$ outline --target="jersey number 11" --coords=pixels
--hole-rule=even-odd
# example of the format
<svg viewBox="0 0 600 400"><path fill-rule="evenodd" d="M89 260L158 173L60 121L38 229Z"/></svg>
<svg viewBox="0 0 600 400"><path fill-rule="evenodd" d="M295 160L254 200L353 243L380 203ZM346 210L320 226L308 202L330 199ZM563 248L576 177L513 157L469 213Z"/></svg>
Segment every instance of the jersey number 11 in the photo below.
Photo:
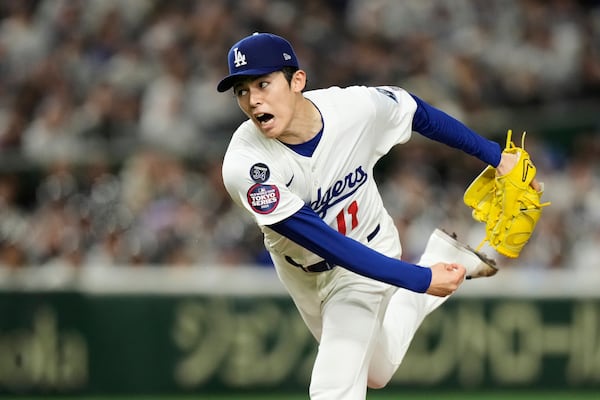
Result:
<svg viewBox="0 0 600 400"><path fill-rule="evenodd" d="M351 217L351 229L357 228L358 222L357 214L358 212L358 206L356 201L354 201L348 206L347 210L343 209L336 217L337 221L338 230L341 234L346 235L347 230L346 217L347 214Z"/></svg>

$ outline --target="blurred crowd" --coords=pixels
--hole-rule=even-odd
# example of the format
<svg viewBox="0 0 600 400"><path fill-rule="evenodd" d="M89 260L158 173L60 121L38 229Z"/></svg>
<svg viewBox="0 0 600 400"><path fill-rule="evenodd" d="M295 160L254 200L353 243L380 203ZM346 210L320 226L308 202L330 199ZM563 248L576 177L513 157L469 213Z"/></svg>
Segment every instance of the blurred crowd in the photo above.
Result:
<svg viewBox="0 0 600 400"><path fill-rule="evenodd" d="M0 0L0 265L16 267L62 264L77 266L137 266L268 265L260 233L248 216L232 205L221 183L220 161L232 132L244 118L231 95L216 93L216 83L226 72L226 54L232 43L255 31L270 31L286 37L293 43L303 68L308 72L309 88L353 84L402 86L462 120L504 109L562 107L583 102L600 104L600 2L578 0L239 0ZM532 241L516 263L532 268L587 268L597 264L600 254L600 113L594 125L582 127L575 119L563 121L568 140L555 140L531 133L526 142L547 189L544 198L553 204L546 208ZM406 260L415 260L433 228L443 226L476 245L483 237L483 226L474 222L461 199L465 188L484 166L477 159L417 137L406 145L395 148L377 170L384 199L400 230ZM478 131L502 141L503 132Z"/></svg>

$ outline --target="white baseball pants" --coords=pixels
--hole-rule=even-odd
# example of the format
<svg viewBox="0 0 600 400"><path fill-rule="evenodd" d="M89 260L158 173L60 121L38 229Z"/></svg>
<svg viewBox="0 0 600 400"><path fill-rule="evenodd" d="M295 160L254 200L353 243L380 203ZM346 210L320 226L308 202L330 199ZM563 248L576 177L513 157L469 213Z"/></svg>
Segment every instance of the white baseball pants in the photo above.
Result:
<svg viewBox="0 0 600 400"><path fill-rule="evenodd" d="M322 273L308 273L292 266L281 257L274 254L273 259L280 278L290 294L308 328L319 343L318 350L311 377L310 390L310 400L362 400L366 398L367 387L378 388L385 386L399 367L417 330L424 318L447 299L413 292L367 278L340 267ZM434 233L429 240L428 244L418 264L428 266L441 261L453 262L447 243L439 238Z"/></svg>

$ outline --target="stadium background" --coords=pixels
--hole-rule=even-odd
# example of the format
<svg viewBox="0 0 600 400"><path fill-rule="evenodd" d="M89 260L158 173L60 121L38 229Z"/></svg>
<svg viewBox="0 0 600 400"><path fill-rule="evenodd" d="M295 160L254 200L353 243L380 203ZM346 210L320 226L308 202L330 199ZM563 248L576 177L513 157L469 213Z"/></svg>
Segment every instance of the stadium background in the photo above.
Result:
<svg viewBox="0 0 600 400"><path fill-rule="evenodd" d="M353 84L402 86L467 123L485 136L502 142L507 129L529 132L526 144L547 187L544 198L553 204L545 210L533 239L517 261L501 259L502 273L486 282L472 281L424 325L404 368L385 393L461 394L526 390L529 396L546 389L595 394L600 388L600 184L600 2L589 0L454 0L450 1L394 0L163 1L141 0L0 0L0 390L1 396L178 395L206 398L223 394L281 393L285 397L304 393L315 347L276 280L255 225L229 202L220 179L220 160L230 135L243 118L232 96L216 94L216 83L226 71L224 56L232 43L253 31L271 31L290 38L309 77L309 88ZM474 223L461 199L465 187L483 167L478 161L417 137L394 151L377 169L381 190L402 236L405 259L414 261L430 231L437 225L451 229L475 246L483 236L483 227Z"/></svg>

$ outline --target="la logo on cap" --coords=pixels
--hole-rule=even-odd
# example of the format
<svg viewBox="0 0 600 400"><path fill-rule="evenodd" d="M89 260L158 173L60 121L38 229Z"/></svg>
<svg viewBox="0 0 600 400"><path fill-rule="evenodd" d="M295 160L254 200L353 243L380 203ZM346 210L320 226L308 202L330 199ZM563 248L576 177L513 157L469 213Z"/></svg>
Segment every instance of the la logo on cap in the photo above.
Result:
<svg viewBox="0 0 600 400"><path fill-rule="evenodd" d="M247 64L246 60L246 56L239 51L239 48L236 47L234 50L234 63L235 67L239 67Z"/></svg>

